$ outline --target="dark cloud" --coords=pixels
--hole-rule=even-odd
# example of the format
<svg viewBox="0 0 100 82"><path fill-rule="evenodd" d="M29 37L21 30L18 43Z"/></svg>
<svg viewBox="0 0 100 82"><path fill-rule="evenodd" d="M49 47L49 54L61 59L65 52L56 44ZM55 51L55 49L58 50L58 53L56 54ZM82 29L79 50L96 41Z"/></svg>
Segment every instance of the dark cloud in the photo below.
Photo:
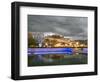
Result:
<svg viewBox="0 0 100 82"><path fill-rule="evenodd" d="M76 17L62 16L53 16L39 15L28 15L28 31L31 32L52 32L62 34L62 35L71 37L75 39L87 39L87 30L88 24L87 26L88 18L86 17Z"/></svg>

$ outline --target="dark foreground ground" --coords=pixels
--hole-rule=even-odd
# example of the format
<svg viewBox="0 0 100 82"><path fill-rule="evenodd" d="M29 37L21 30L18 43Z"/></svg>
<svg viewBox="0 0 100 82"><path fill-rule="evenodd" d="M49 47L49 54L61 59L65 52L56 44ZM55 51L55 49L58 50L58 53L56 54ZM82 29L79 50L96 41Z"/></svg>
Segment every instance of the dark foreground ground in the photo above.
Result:
<svg viewBox="0 0 100 82"><path fill-rule="evenodd" d="M30 56L28 56L28 64L29 68L31 66L44 66L57 65L73 65L77 64L75 65L80 64L87 64L88 63L87 60L87 58L88 60L87 55L79 54L75 55L77 54L73 55L65 55L64 58L59 58L61 59L57 58L59 59L55 58L57 59L47 58L45 55L43 58L35 56L36 55Z"/></svg>

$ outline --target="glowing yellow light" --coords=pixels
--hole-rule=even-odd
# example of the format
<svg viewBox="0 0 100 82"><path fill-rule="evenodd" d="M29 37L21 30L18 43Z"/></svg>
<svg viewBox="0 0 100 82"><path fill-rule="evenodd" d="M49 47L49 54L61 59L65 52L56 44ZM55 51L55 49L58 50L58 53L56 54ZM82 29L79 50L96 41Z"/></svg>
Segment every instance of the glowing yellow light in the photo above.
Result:
<svg viewBox="0 0 100 82"><path fill-rule="evenodd" d="M77 46L79 43L80 42L76 42Z"/></svg>

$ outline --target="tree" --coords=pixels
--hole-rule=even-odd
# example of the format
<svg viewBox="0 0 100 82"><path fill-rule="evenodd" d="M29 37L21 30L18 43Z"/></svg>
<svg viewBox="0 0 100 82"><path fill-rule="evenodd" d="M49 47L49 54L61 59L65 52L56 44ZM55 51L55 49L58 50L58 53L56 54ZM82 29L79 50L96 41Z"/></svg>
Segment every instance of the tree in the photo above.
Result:
<svg viewBox="0 0 100 82"><path fill-rule="evenodd" d="M40 47L44 46L42 44L44 40L44 33L40 32L35 32L34 34L34 38L38 44L39 48Z"/></svg>
<svg viewBox="0 0 100 82"><path fill-rule="evenodd" d="M28 47L36 47L38 45L35 39L33 38L32 33L28 33Z"/></svg>
<svg viewBox="0 0 100 82"><path fill-rule="evenodd" d="M37 45L36 41L34 41L36 40L32 38L28 38L28 47L32 47L32 46L36 47Z"/></svg>

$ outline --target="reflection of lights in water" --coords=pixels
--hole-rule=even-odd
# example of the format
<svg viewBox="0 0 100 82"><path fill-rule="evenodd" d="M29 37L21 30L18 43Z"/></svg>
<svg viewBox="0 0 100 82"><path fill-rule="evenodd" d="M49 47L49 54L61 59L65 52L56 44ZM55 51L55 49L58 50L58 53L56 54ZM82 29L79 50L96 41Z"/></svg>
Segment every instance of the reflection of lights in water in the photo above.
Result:
<svg viewBox="0 0 100 82"><path fill-rule="evenodd" d="M48 59L47 58L48 62L53 62L53 59Z"/></svg>
<svg viewBox="0 0 100 82"><path fill-rule="evenodd" d="M53 59L48 59L40 55L38 55L39 60L43 61L44 62L53 62Z"/></svg>

